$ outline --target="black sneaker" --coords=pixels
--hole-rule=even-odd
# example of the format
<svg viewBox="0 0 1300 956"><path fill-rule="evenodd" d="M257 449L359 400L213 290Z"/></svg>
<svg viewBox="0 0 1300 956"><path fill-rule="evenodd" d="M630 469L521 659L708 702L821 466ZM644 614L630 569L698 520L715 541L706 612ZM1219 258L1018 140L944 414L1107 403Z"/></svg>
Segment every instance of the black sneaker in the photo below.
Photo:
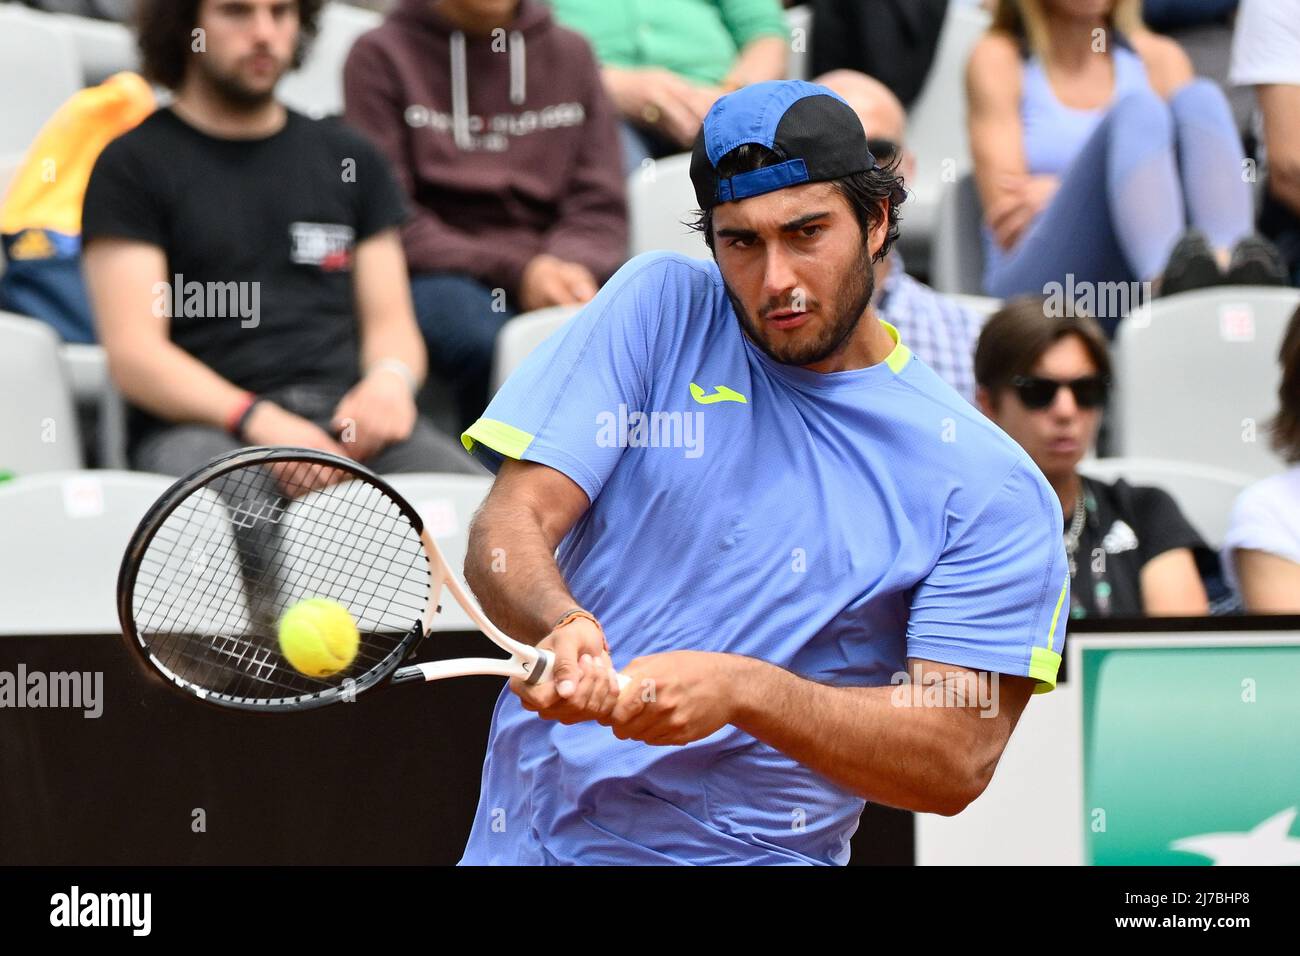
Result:
<svg viewBox="0 0 1300 956"><path fill-rule="evenodd" d="M1160 287L1159 296L1166 296L1221 284L1224 278L1208 239L1199 230L1189 229L1180 238L1174 247L1167 262Z"/></svg>
<svg viewBox="0 0 1300 956"><path fill-rule="evenodd" d="M1284 286L1288 284L1288 274L1285 262L1276 246L1266 238L1256 234L1245 237L1234 247L1228 271L1225 278L1227 285Z"/></svg>

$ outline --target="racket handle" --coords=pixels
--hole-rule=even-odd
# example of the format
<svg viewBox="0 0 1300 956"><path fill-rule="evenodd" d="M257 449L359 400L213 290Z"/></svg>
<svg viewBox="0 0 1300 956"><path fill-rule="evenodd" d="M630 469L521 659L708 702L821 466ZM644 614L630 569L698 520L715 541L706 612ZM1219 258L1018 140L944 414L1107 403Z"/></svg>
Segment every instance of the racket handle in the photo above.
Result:
<svg viewBox="0 0 1300 956"><path fill-rule="evenodd" d="M537 649L538 658L536 663L531 670L531 678L526 683L533 684L542 683L554 679L554 656L549 650ZM616 674L620 693L632 680L626 675L620 672Z"/></svg>

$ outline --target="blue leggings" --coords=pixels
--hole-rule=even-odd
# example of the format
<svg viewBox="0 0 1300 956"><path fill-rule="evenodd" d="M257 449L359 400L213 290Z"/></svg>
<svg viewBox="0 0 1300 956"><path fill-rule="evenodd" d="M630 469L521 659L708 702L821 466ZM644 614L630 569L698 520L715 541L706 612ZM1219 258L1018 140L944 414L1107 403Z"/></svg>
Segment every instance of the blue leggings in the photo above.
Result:
<svg viewBox="0 0 1300 956"><path fill-rule="evenodd" d="M1128 94L1111 107L1061 179L1057 193L1009 253L997 249L986 225L984 289L1001 299L1024 293L1043 294L1047 285L1072 275L1076 288L1082 283L1149 281L1159 276L1177 239L1190 225L1203 231L1215 247L1229 247L1252 230L1252 191L1243 174L1244 154L1227 99L1215 83L1200 78L1184 86L1167 103L1149 89ZM1110 328L1120 316L1098 316Z"/></svg>

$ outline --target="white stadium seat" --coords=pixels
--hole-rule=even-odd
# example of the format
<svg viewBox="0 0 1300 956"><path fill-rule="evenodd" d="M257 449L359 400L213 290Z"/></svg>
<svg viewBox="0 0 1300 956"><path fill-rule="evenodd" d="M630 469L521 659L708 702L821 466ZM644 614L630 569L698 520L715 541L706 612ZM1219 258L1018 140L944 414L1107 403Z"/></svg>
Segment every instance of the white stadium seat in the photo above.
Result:
<svg viewBox="0 0 1300 956"><path fill-rule="evenodd" d="M80 436L71 387L59 354L60 341L53 329L38 320L0 312L0 409L0 471L23 475L46 471L77 469L83 467Z"/></svg>
<svg viewBox="0 0 1300 956"><path fill-rule="evenodd" d="M64 102L82 87L82 71L74 42L69 34L55 26L48 15L10 4L0 6L0 89L5 92L0 97L0 155L26 151L44 124Z"/></svg>
<svg viewBox="0 0 1300 956"><path fill-rule="evenodd" d="M973 175L968 172L954 182L943 186L935 218L930 260L930 284L938 291L953 294L979 295L983 292L984 250L981 231L982 221L982 208Z"/></svg>
<svg viewBox="0 0 1300 956"><path fill-rule="evenodd" d="M421 474L392 474L384 477L400 495L407 499L420 515L431 537L463 584L464 580L463 568L467 549L469 524L491 487L493 479L486 475L425 473ZM433 623L432 629L440 631L476 630L476 626L448 593L442 595L442 612Z"/></svg>
<svg viewBox="0 0 1300 956"><path fill-rule="evenodd" d="M327 4L323 9L318 22L318 33L301 68L284 76L277 88L277 96L287 106L314 118L340 114L344 107L343 86L343 65L353 44L360 35L378 26L384 18L380 13L335 2Z"/></svg>
<svg viewBox="0 0 1300 956"><path fill-rule="evenodd" d="M16 177L24 162L25 154L18 151L0 154L0 205L10 184Z"/></svg>
<svg viewBox="0 0 1300 956"><path fill-rule="evenodd" d="M1200 464L1262 478L1283 470L1286 464L1269 446L1266 424L1277 411L1280 376L1278 353L1285 327L1300 302L1300 291L1293 289L1226 286L1159 298L1136 309L1118 325L1114 358L1115 388L1109 412L1110 452L1117 456L1139 456Z"/></svg>
<svg viewBox="0 0 1300 956"><path fill-rule="evenodd" d="M142 472L94 471L49 472L0 482L0 524L9 540L23 545L0 549L0 635L105 634L119 632L116 593L118 572L127 543L145 512L176 479ZM469 523L491 486L491 476L451 474L403 474L384 476L420 513L430 533L462 581ZM474 630L474 625L450 597L443 601L444 612L434 624L437 630ZM219 538L233 557L234 536L227 534ZM183 541L176 550L179 556L185 549Z"/></svg>
<svg viewBox="0 0 1300 956"><path fill-rule="evenodd" d="M648 251L667 250L702 259L711 258L711 254L701 234L684 225L698 208L689 173L690 153L683 153L656 160L648 160L628 178L628 198L631 257Z"/></svg>
<svg viewBox="0 0 1300 956"><path fill-rule="evenodd" d="M128 540L143 515L174 479L160 475L107 471L66 471L29 475L0 483L0 523L8 543L0 552L0 635L108 634L120 632L115 595L118 572Z"/></svg>
<svg viewBox="0 0 1300 956"><path fill-rule="evenodd" d="M106 353L102 346L90 344L62 344L59 349L60 358L70 382L75 402L79 407L93 411L99 467L114 469L127 469L126 402L110 378Z"/></svg>
<svg viewBox="0 0 1300 956"><path fill-rule="evenodd" d="M494 394L525 358L552 334L560 328L581 309L576 306L557 306L527 313L510 320L503 326L496 339L491 387Z"/></svg>
<svg viewBox="0 0 1300 956"><path fill-rule="evenodd" d="M925 85L909 110L906 145L917 159L914 181L907 184L910 196L901 209L902 222L899 246L912 272L928 273L932 239L937 229L936 218L942 189L969 172L971 162L966 123L964 71L971 50L991 22L988 13L975 6L950 4L940 36L933 64Z"/></svg>
<svg viewBox="0 0 1300 956"><path fill-rule="evenodd" d="M139 56L135 36L131 28L121 23L68 14L48 14L48 22L70 38L76 51L84 85L93 87L120 71L139 71Z"/></svg>

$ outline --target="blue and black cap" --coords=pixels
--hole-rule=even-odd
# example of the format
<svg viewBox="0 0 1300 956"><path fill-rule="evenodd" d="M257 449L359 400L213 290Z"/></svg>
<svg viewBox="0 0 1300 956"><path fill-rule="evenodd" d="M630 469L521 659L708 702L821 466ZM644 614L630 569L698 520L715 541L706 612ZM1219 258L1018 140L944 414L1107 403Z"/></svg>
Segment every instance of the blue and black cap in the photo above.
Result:
<svg viewBox="0 0 1300 956"><path fill-rule="evenodd" d="M719 98L707 114L693 148L690 173L700 209L806 183L832 180L873 168L877 164L868 146L866 134L856 113L841 97L825 87L801 80L757 82ZM759 144L785 158L781 162L730 177L719 177L716 166L725 155L743 144Z"/></svg>

